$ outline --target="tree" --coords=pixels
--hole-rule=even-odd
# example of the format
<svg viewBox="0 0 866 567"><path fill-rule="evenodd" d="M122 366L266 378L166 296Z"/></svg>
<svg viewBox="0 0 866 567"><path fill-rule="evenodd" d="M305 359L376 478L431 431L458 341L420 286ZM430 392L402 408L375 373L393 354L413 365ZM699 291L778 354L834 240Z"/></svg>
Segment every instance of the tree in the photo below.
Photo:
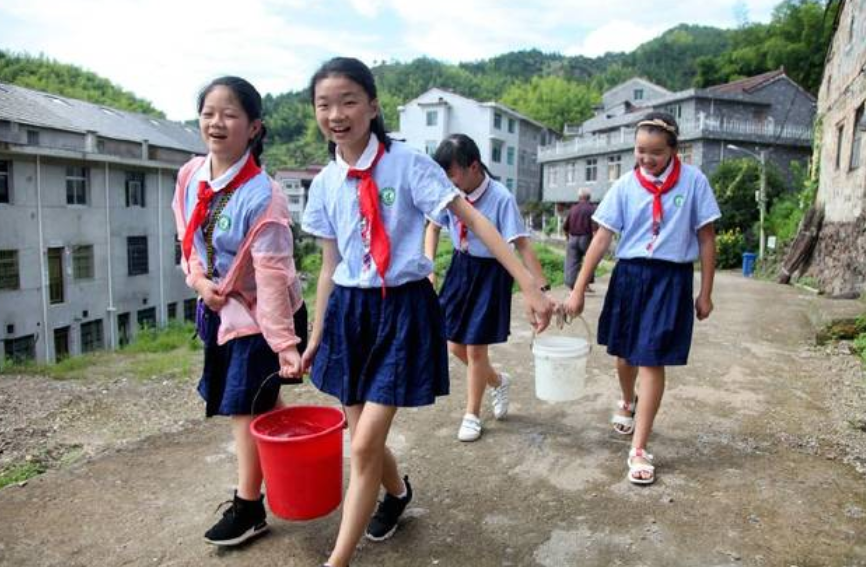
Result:
<svg viewBox="0 0 866 567"><path fill-rule="evenodd" d="M516 84L509 88L502 97L501 102L561 133L566 123L579 123L591 117L593 107L600 102L600 94L588 85L553 76L546 77L534 77L528 83Z"/></svg>

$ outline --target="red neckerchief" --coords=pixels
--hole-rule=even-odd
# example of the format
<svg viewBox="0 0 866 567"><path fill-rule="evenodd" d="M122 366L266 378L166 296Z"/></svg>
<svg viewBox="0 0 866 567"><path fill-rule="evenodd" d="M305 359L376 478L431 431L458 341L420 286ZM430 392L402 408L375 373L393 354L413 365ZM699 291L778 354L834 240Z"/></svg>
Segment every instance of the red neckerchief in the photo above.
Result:
<svg viewBox="0 0 866 567"><path fill-rule="evenodd" d="M211 188L208 181L199 181L198 192L198 200L185 230L182 246L184 256L188 262L192 249L195 232L201 227L207 217L210 205L216 193ZM260 173L261 169L255 162L254 157L250 155L244 165L237 174L222 191L232 192L239 187Z"/></svg>
<svg viewBox="0 0 866 567"><path fill-rule="evenodd" d="M376 267L382 281L382 293L385 297L385 275L390 263L390 246L389 239L382 220L379 204L379 189L372 175L375 167L385 152L385 144L380 142L374 159L369 167L363 170L350 168L347 174L348 178L360 179L358 187L360 213L365 221L362 236L369 239L371 257L376 262Z"/></svg>
<svg viewBox="0 0 866 567"><path fill-rule="evenodd" d="M673 162L672 170L666 179L661 185L657 185L645 177L642 173L638 164L636 164L634 169L635 175L640 185L653 195L652 226L652 240L646 249L651 250L654 242L659 235L661 222L663 217L662 195L669 191L675 186L679 179L681 168L681 164L678 157L675 153L672 158Z"/></svg>

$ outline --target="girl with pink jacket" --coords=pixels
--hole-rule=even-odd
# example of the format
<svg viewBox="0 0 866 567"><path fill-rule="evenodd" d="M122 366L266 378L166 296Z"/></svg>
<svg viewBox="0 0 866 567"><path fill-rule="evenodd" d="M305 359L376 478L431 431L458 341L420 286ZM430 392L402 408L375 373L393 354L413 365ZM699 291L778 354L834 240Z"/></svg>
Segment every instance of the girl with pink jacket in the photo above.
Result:
<svg viewBox="0 0 866 567"><path fill-rule="evenodd" d="M279 395L280 383L274 376L300 381L300 356L307 337L307 316L292 256L292 236L287 201L280 189L262 170L260 160L266 131L261 118L261 96L251 84L237 77L221 77L211 82L198 96L199 129L209 152L205 158L195 158L183 166L179 173L173 206L183 253L182 262L187 284L199 294L197 329L204 343L204 367L198 390L206 404L206 416L230 415L238 462L238 485L233 499L220 520L205 534L206 542L222 546L235 546L264 532L268 527L261 493L262 473L257 450L249 428L253 415L282 405Z"/></svg>

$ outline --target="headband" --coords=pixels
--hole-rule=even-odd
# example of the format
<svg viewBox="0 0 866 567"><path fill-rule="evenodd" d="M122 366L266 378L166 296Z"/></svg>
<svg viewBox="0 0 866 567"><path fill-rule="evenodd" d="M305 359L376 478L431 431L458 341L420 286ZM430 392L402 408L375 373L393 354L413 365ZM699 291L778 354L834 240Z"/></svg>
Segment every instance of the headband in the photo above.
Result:
<svg viewBox="0 0 866 567"><path fill-rule="evenodd" d="M672 134L677 135L677 127L666 122L658 118L650 120L643 120L637 123L637 128L644 126L651 126L660 128Z"/></svg>

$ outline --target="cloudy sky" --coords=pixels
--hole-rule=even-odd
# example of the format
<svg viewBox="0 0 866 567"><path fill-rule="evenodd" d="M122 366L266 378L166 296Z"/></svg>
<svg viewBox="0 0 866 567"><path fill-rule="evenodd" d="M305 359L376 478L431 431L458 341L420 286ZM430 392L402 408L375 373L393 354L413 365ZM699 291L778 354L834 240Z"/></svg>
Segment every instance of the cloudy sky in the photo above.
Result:
<svg viewBox="0 0 866 567"><path fill-rule="evenodd" d="M767 22L778 0L657 0L653 1L583 0L253 0L0 0L0 50L40 54L89 69L148 100L174 120L193 117L196 92L213 77L233 73L249 79L263 92L277 93L303 88L320 63L334 55L353 55L370 64L381 61L407 61L423 55L450 62L477 60L515 50L537 48L547 52L596 56L608 51L628 51L680 22L733 28L740 21Z"/></svg>

